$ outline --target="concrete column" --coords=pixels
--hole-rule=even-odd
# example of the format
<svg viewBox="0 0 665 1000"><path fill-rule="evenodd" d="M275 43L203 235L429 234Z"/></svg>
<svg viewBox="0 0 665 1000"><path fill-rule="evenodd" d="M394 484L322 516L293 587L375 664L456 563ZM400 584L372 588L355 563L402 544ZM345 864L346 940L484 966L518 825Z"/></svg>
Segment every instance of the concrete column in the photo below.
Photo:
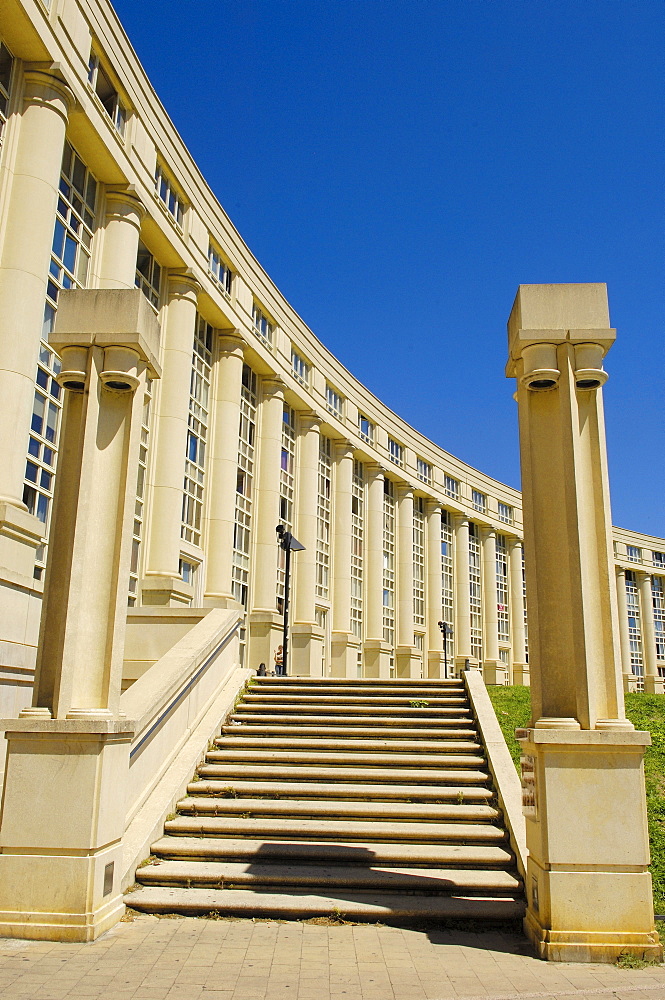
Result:
<svg viewBox="0 0 665 1000"><path fill-rule="evenodd" d="M197 317L197 299L201 287L190 273L169 275L168 307L163 337L163 373L158 402L154 447L155 454L149 539L145 577L142 584L143 603L147 605L177 606L191 603L193 588L183 582L179 573L184 472L185 468L193 346Z"/></svg>
<svg viewBox="0 0 665 1000"><path fill-rule="evenodd" d="M238 460L238 438L244 352L244 343L239 334L220 336L218 343L217 371L213 389L212 414L213 423L208 482L206 579L204 602L206 606L227 607L233 602L232 579L232 557L235 521L236 483Z"/></svg>
<svg viewBox="0 0 665 1000"><path fill-rule="evenodd" d="M322 676L322 631L315 623L316 586L318 474L321 420L315 412L300 412L298 416L300 429L297 495L297 515L295 521L295 531L297 539L306 547L291 561L296 570L295 577L294 612L291 632L291 664L293 673L306 676Z"/></svg>
<svg viewBox="0 0 665 1000"><path fill-rule="evenodd" d="M25 96L16 149L13 175L5 209L5 228L0 271L0 399L11 400L0 424L0 566L9 567L31 584L36 548L42 537L42 524L28 513L22 500L28 438L34 395L34 385L44 313L46 289L66 126L75 98L62 79L50 72L28 69L25 75Z"/></svg>
<svg viewBox="0 0 665 1000"><path fill-rule="evenodd" d="M284 384L275 376L262 379L258 418L258 474L254 481L255 500L253 589L251 591L252 609L249 616L250 628L250 654L252 666L264 661L269 669L273 668L275 650L282 641L283 618L276 610L278 551L276 527L280 520L280 479L284 394ZM292 559L292 566L297 556Z"/></svg>
<svg viewBox="0 0 665 1000"><path fill-rule="evenodd" d="M655 628L653 610L653 599L651 581L651 574L638 570L637 575L639 588L643 651L645 670L645 692L662 694L664 690L663 680L658 673Z"/></svg>
<svg viewBox="0 0 665 1000"><path fill-rule="evenodd" d="M607 379L602 360L616 337L609 324L606 287L601 284L520 286L508 325L510 357L506 374L517 377L529 622L532 723L520 735L524 765L527 854L526 884L528 904L525 929L541 957L557 961L615 961L621 953L661 959L662 950L654 924L642 755L650 734L636 732L624 713L618 614L601 387Z"/></svg>
<svg viewBox="0 0 665 1000"><path fill-rule="evenodd" d="M628 613L626 591L626 582L625 569L616 566L616 578L619 628L622 670L623 688L625 692L630 691L633 677L632 670L630 648L630 641L628 625Z"/></svg>
<svg viewBox="0 0 665 1000"><path fill-rule="evenodd" d="M427 609L426 613L428 650L427 655L427 676L433 678L440 678L444 676L443 636L437 623L442 619L442 567L441 544L441 504L437 501L427 501L426 506L427 584Z"/></svg>
<svg viewBox="0 0 665 1000"><path fill-rule="evenodd" d="M354 453L352 443L343 441L336 445L335 454L336 459L335 482L333 552L333 571L331 668L333 676L356 677L356 658L358 642L351 632L350 614L351 598L352 512L352 492Z"/></svg>
<svg viewBox="0 0 665 1000"><path fill-rule="evenodd" d="M455 541L454 550L455 572L455 663L456 673L465 669L471 656L471 626L470 597L469 552L469 523L468 518L461 516L454 516Z"/></svg>
<svg viewBox="0 0 665 1000"><path fill-rule="evenodd" d="M366 597L365 601L366 615L366 634L363 646L365 665L365 677L389 678L391 647L383 639L383 517L384 495L384 470L379 464L365 463L367 481L366 534L365 558L366 562Z"/></svg>
<svg viewBox="0 0 665 1000"><path fill-rule="evenodd" d="M124 189L109 188L106 192L106 217L99 283L101 288L133 289L135 285L136 264L141 223L145 213L145 207L132 186Z"/></svg>
<svg viewBox="0 0 665 1000"><path fill-rule="evenodd" d="M414 639L413 586L414 581L413 566L413 517L414 505L413 488L402 485L397 487L397 538L396 542L397 570L396 643L395 657L397 677L421 678L422 672L422 658L415 648Z"/></svg>
<svg viewBox="0 0 665 1000"><path fill-rule="evenodd" d="M502 684L505 680L505 671L499 660L497 591L496 582L496 532L492 529L484 529L481 542L483 583L484 645L485 659L483 665L483 671L486 684Z"/></svg>
<svg viewBox="0 0 665 1000"><path fill-rule="evenodd" d="M528 664L526 657L526 636L524 618L524 607L522 565L522 546L520 540L512 537L509 541L510 604L512 659L512 684L529 684Z"/></svg>

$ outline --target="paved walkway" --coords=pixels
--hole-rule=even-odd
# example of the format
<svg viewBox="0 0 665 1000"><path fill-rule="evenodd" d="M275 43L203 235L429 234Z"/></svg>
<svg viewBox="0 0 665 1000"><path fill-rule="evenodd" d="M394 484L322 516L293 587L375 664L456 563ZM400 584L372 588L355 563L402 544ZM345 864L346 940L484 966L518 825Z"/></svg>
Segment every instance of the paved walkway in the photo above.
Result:
<svg viewBox="0 0 665 1000"><path fill-rule="evenodd" d="M458 931L419 931L369 925L320 926L316 924L140 916L117 926L92 945L60 944L0 939L0 999L5 1000L98 1000L299 1000L442 1000L459 997L482 1000L606 998L621 1000L665 1000L665 965L635 971L604 965L549 964L532 958L523 938L501 933L476 934Z"/></svg>

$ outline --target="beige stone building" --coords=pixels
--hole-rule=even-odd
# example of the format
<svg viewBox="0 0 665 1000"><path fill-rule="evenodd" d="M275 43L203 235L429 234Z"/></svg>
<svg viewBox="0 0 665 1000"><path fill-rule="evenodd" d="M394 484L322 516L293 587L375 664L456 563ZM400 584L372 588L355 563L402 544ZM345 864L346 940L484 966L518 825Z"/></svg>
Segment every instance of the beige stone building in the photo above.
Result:
<svg viewBox="0 0 665 1000"><path fill-rule="evenodd" d="M96 0L6 0L0 11L0 408L0 717L14 717L30 702L52 511L63 397L58 356L49 344L62 288L141 289L159 323L161 378L146 384L127 596L130 619L138 621L141 607L237 607L244 609L241 643L245 665L271 664L281 637L285 579L275 527L284 524L306 547L293 557L291 671L305 676L438 678L478 664L488 683L528 683L528 635L524 596L521 496L428 441L363 387L308 329L256 261L211 192L154 93L109 2ZM614 529L624 687L661 691L665 670L665 539ZM141 671L138 661L127 660L125 687Z"/></svg>

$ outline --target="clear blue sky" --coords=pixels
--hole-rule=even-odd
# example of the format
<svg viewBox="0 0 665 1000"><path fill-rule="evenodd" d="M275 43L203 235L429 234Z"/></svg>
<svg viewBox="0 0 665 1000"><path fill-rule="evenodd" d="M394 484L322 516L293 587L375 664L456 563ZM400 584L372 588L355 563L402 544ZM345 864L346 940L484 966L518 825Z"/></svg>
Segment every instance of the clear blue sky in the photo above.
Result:
<svg viewBox="0 0 665 1000"><path fill-rule="evenodd" d="M612 319L619 337L606 362L610 377L605 393L614 524L665 536L663 419L665 366L664 211L665 4L658 0L286 0L161 0L158 5L116 0L116 9L162 101L211 186L252 251L305 322L358 378L398 413L444 448L504 482L520 487L514 385L503 376L506 353L505 325L518 283L607 282Z"/></svg>

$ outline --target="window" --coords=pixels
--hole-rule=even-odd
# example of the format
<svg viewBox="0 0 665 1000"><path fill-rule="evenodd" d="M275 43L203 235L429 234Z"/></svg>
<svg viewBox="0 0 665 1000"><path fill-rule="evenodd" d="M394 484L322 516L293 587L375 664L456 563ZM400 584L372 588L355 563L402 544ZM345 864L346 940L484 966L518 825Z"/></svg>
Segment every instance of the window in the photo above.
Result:
<svg viewBox="0 0 665 1000"><path fill-rule="evenodd" d="M635 562L640 562L642 556L641 549L634 546L628 545L626 546L627 560Z"/></svg>
<svg viewBox="0 0 665 1000"><path fill-rule="evenodd" d="M241 395L235 516L232 569L232 583L233 597L246 608L248 603L250 546L251 538L257 404L257 375L245 364L243 368Z"/></svg>
<svg viewBox="0 0 665 1000"><path fill-rule="evenodd" d="M384 477L383 519L383 639L393 647L395 643L395 498L394 483L390 480Z"/></svg>
<svg viewBox="0 0 665 1000"><path fill-rule="evenodd" d="M330 540L331 530L332 474L332 446L331 439L321 435L319 445L317 519L316 595L321 598L329 599Z"/></svg>
<svg viewBox="0 0 665 1000"><path fill-rule="evenodd" d="M197 564L184 559L180 558L179 563L179 573L184 583L193 586L194 584L194 580L197 567Z"/></svg>
<svg viewBox="0 0 665 1000"><path fill-rule="evenodd" d="M135 279L135 286L141 290L151 303L155 309L159 310L160 302L160 292L162 269L145 245L139 241L137 256L137 265Z"/></svg>
<svg viewBox="0 0 665 1000"><path fill-rule="evenodd" d="M9 103L12 74L14 61L12 56L4 44L0 42L0 144L4 135L4 131L7 119Z"/></svg>
<svg viewBox="0 0 665 1000"><path fill-rule="evenodd" d="M92 52L89 59L88 82L114 126L121 136L124 136L127 117L127 111L109 77L100 64L99 57Z"/></svg>
<svg viewBox="0 0 665 1000"><path fill-rule="evenodd" d="M508 569L508 554L506 536L498 534L496 538L496 581L498 628L498 640L507 642L510 640L509 619L509 592Z"/></svg>
<svg viewBox="0 0 665 1000"><path fill-rule="evenodd" d="M627 570L625 575L626 583L626 592L631 671L636 680L636 690L644 690L644 672L642 642L639 596L635 573Z"/></svg>
<svg viewBox="0 0 665 1000"><path fill-rule="evenodd" d="M165 172L163 167L158 164L155 174L155 192L157 197L164 205L168 213L172 218L178 227L182 228L184 215L184 205L181 197L177 192L173 183Z"/></svg>
<svg viewBox="0 0 665 1000"><path fill-rule="evenodd" d="M342 396L328 384L326 384L326 407L328 411L340 419L343 417L343 405L344 401Z"/></svg>
<svg viewBox="0 0 665 1000"><path fill-rule="evenodd" d="M211 276L228 299L231 295L233 273L214 246L210 242L209 247L209 258L208 269Z"/></svg>
<svg viewBox="0 0 665 1000"><path fill-rule="evenodd" d="M358 638L362 638L363 604L363 574L364 552L364 501L365 497L364 480L364 468L362 462L354 461L354 471L352 483L352 520L351 597L350 617L352 633Z"/></svg>
<svg viewBox="0 0 665 1000"><path fill-rule="evenodd" d="M142 418L135 504L133 526L128 593L128 606L135 606L138 600L139 584L140 554L144 524L144 508L149 446L151 398L152 381L148 379L146 386Z"/></svg>
<svg viewBox="0 0 665 1000"><path fill-rule="evenodd" d="M374 441L374 426L367 417L360 413L358 415L358 425L360 438L372 445Z"/></svg>
<svg viewBox="0 0 665 1000"><path fill-rule="evenodd" d="M286 529L293 530L293 511L295 480L294 476L295 464L296 435L295 424L296 419L295 412L290 406L284 406L283 410L281 455L280 470L280 482L279 519ZM286 551L279 546L278 551L277 590L277 598L276 609L282 615L284 608Z"/></svg>
<svg viewBox="0 0 665 1000"><path fill-rule="evenodd" d="M423 497L415 497L413 505L413 603L414 625L425 625L425 524L424 501Z"/></svg>
<svg viewBox="0 0 665 1000"><path fill-rule="evenodd" d="M509 524L513 524L513 516L514 514L513 507L500 502L498 504L498 517L501 521Z"/></svg>
<svg viewBox="0 0 665 1000"><path fill-rule="evenodd" d="M424 647L424 635L421 633L414 633L414 637L413 641L414 643L414 647L418 650L422 652Z"/></svg>
<svg viewBox="0 0 665 1000"><path fill-rule="evenodd" d="M253 301L252 312L252 319L254 332L258 338L264 342L268 346L272 346L273 334L274 327L257 304Z"/></svg>
<svg viewBox="0 0 665 1000"><path fill-rule="evenodd" d="M432 478L432 466L421 458L417 458L417 475L420 480L428 484L431 484Z"/></svg>
<svg viewBox="0 0 665 1000"><path fill-rule="evenodd" d="M442 620L451 626L454 622L453 595L453 534L452 519L449 511L443 510L441 514L441 558L442 580ZM445 640L446 644L446 655L449 666L453 663L453 637L447 632Z"/></svg>
<svg viewBox="0 0 665 1000"><path fill-rule="evenodd" d="M473 508L478 511L484 513L486 512L486 495L483 493L473 489L472 494L472 500Z"/></svg>
<svg viewBox="0 0 665 1000"><path fill-rule="evenodd" d="M395 464L402 467L404 462L403 453L403 446L390 437L388 439L388 448L390 460Z"/></svg>
<svg viewBox="0 0 665 1000"><path fill-rule="evenodd" d="M478 661L482 661L482 640L483 636L482 623L481 559L480 542L478 528L475 523L469 522L469 576L470 598L471 642L471 653Z"/></svg>
<svg viewBox="0 0 665 1000"><path fill-rule="evenodd" d="M661 552L653 551L652 554L652 561L655 566L660 566L665 567L665 553Z"/></svg>
<svg viewBox="0 0 665 1000"><path fill-rule="evenodd" d="M60 360L43 342L40 349L28 448L23 495L23 501L31 514L35 515L42 523L44 537L48 537L54 487L60 413L62 405L61 390L55 379L60 370ZM37 552L34 576L37 580L42 580L46 558L46 547L41 545Z"/></svg>
<svg viewBox="0 0 665 1000"><path fill-rule="evenodd" d="M309 363L305 361L297 351L292 346L292 353L291 357L292 365L292 371L294 376L298 382L305 386L309 386L310 371L310 367Z"/></svg>
<svg viewBox="0 0 665 1000"><path fill-rule="evenodd" d="M454 478L448 475L444 475L444 492L450 497L457 500L459 496L459 482Z"/></svg>
<svg viewBox="0 0 665 1000"><path fill-rule="evenodd" d="M195 545L200 545L205 479L209 397L212 359L213 327L198 315L192 361L184 485L182 513L181 538Z"/></svg>
<svg viewBox="0 0 665 1000"><path fill-rule="evenodd" d="M651 580L652 592L652 598L657 661L665 661L665 592L664 581L662 577L652 576Z"/></svg>

